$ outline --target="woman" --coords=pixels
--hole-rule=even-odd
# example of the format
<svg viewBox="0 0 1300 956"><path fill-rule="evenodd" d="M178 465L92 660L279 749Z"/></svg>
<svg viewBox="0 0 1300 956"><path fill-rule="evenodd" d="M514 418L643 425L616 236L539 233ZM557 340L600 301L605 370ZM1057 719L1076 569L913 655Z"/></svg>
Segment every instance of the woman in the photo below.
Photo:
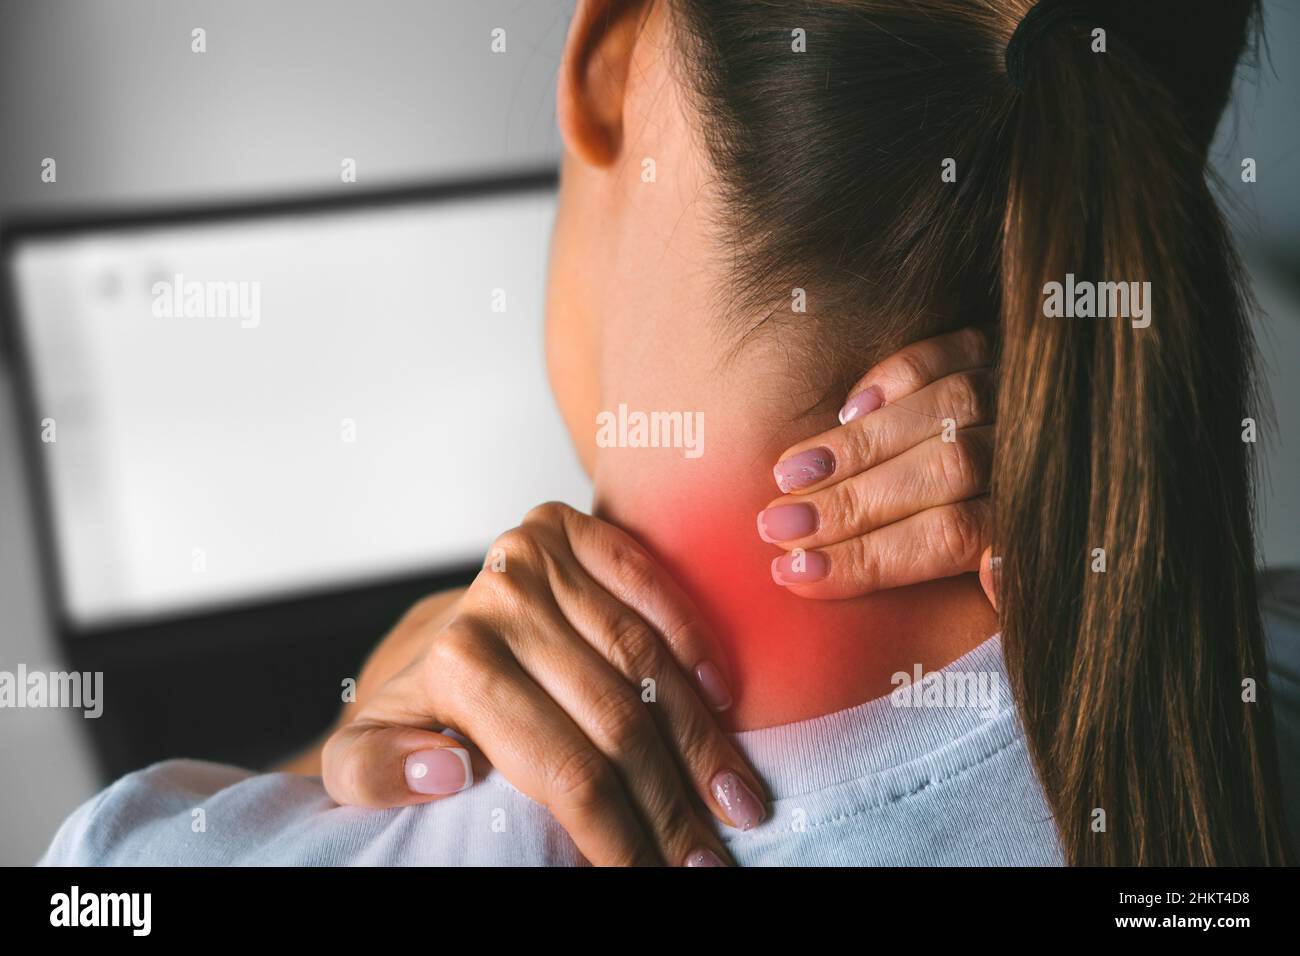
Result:
<svg viewBox="0 0 1300 956"><path fill-rule="evenodd" d="M559 120L566 146L548 299L548 355L555 394L596 488L596 519L546 505L498 543L472 588L421 604L382 645L361 681L359 702L319 755L324 779L170 762L124 779L64 824L49 862L722 863L1239 864L1284 862L1288 848L1253 567L1248 450L1238 436L1249 393L1249 340L1235 261L1205 180L1205 154L1247 35L1253 4L1088 4L1010 0L846 0L755 4L740 0L581 0L559 76ZM597 433L591 425L628 412L708 424L703 455ZM1051 282L1103 288L1120 314L1048 308ZM996 616L974 574L993 584L991 553L1000 555ZM477 749L497 769L469 790ZM727 738L711 725L710 706L743 733Z"/></svg>

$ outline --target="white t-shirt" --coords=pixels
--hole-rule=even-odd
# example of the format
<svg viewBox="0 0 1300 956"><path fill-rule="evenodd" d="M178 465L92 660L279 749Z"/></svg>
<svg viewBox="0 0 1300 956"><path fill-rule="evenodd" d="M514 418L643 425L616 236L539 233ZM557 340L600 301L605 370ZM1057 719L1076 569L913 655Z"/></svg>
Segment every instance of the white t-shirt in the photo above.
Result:
<svg viewBox="0 0 1300 956"><path fill-rule="evenodd" d="M735 735L736 740L774 796L766 821L748 833L717 827L739 865L1056 865L1063 859L1011 699L997 636L930 677L920 693L901 692L813 720ZM48 865L577 865L583 862L572 842L544 809L519 793L495 771L463 793L427 805L384 811L339 807L330 800L318 778L262 773L202 762L174 759L126 776L76 811L61 827L42 862ZM1266 603L1276 722L1291 813L1300 803L1300 588L1292 581L1290 595Z"/></svg>

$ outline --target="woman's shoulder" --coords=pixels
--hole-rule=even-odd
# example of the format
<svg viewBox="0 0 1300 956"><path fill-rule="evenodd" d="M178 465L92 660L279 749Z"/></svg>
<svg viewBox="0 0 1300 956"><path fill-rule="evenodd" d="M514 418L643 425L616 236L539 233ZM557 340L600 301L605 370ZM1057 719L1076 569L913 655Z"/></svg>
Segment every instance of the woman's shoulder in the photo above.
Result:
<svg viewBox="0 0 1300 956"><path fill-rule="evenodd" d="M236 862L230 858L240 841L229 838L265 826L269 819L319 808L320 802L305 778L289 774L258 774L242 768L196 760L168 760L126 775L78 808L60 827L40 864L45 865L200 865ZM233 819L229 811L235 800L245 805Z"/></svg>
<svg viewBox="0 0 1300 956"><path fill-rule="evenodd" d="M531 865L579 863L578 851L542 807L529 800L493 773L456 797L391 811L337 806L326 793L319 778L289 773L260 773L236 767L191 760L169 760L125 776L81 807L61 826L40 864L49 866L410 865Z"/></svg>

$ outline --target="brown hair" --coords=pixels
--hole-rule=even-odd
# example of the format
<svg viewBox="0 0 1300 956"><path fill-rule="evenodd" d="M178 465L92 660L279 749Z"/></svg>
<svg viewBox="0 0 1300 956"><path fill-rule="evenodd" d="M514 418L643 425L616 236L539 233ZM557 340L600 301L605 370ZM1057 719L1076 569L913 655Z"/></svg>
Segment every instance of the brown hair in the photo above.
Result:
<svg viewBox="0 0 1300 956"><path fill-rule="evenodd" d="M763 308L773 324L792 286L811 287L822 340L838 350L829 393L838 395L881 352L944 329L999 318L998 441L993 484L995 553L1002 554L999 609L1006 661L1031 754L1069 864L1255 864L1284 862L1288 855L1254 575L1251 462L1239 432L1253 402L1247 297L1230 239L1207 184L1206 154L1256 13L1254 0L1095 2L1096 20L1054 24L1028 51L1023 91L1009 81L1002 56L1029 0L672 0L683 30L684 60L706 122L702 132L720 176L735 259L737 309ZM1152 322L1142 329L1124 318L1046 317L1044 287L1069 273L1078 281L1151 282ZM956 182L939 177L945 160L956 161ZM1105 29L1106 53L1092 51L1097 27ZM1245 680L1254 680L1259 702L1243 701ZM1097 548L1105 550L1106 572L1092 570ZM1097 809L1105 811L1105 831L1094 830Z"/></svg>

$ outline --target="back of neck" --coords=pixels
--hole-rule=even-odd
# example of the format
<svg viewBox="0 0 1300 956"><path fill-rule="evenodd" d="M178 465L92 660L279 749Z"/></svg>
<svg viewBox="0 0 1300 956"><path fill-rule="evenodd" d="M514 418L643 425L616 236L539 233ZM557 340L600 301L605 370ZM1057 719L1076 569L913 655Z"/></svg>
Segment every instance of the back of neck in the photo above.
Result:
<svg viewBox="0 0 1300 956"><path fill-rule="evenodd" d="M778 493L769 475L778 454L792 443L834 424L834 418L775 428L756 428L753 422L765 420L719 403L704 413L708 424L706 453L694 460L670 449L607 449L598 456L596 472L596 512L629 532L648 548L690 593L714 631L731 675L736 703L726 716L733 730L753 729L805 719L850 707L889 692L892 674L920 665L927 671L946 665L989 637L996 630L996 619L973 573L841 601L815 601L795 596L773 582L768 567L780 551L757 537L756 514Z"/></svg>

